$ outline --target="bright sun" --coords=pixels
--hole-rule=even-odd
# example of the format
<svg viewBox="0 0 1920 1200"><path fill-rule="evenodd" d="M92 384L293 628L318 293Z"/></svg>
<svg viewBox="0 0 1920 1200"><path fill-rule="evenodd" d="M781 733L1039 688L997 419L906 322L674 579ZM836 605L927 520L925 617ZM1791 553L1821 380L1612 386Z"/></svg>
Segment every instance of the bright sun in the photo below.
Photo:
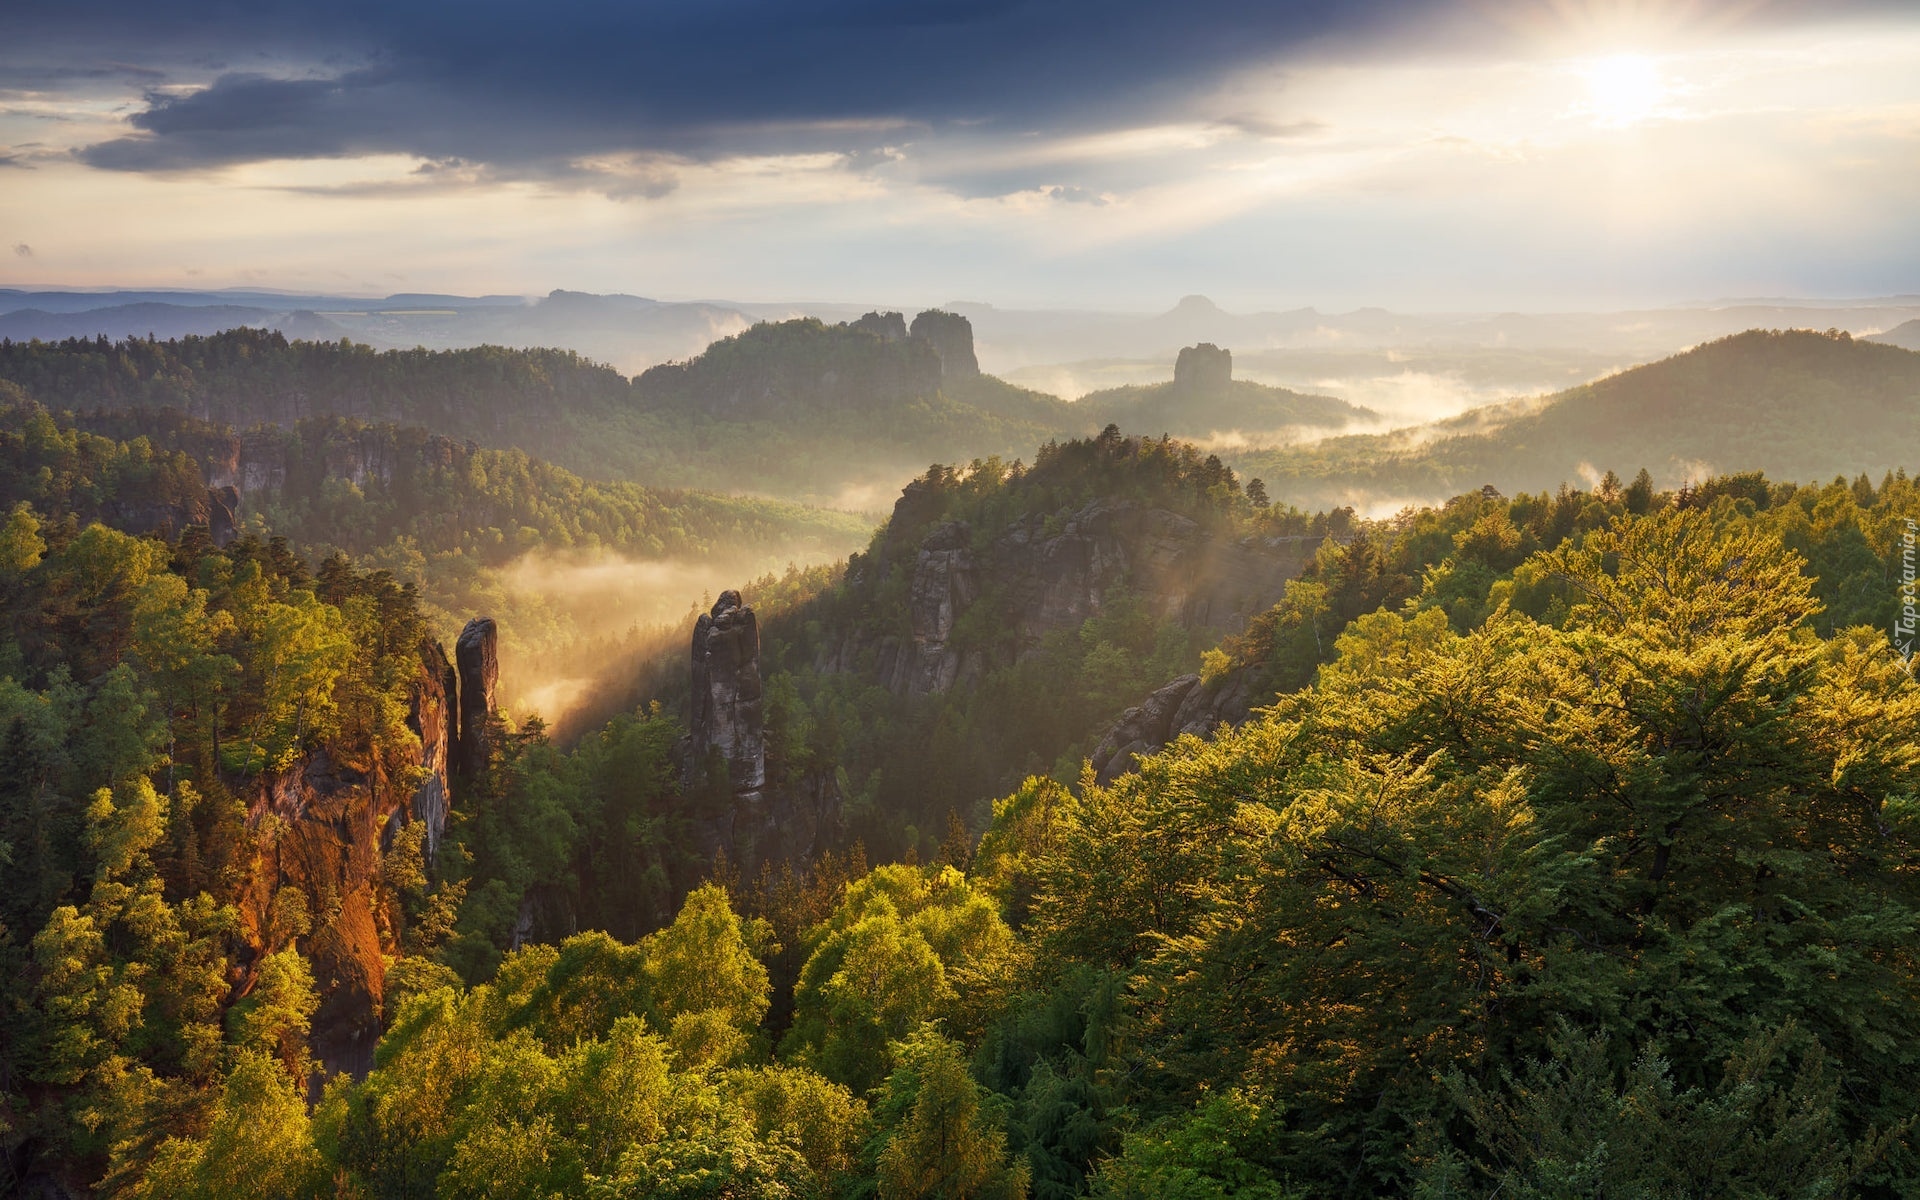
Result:
<svg viewBox="0 0 1920 1200"><path fill-rule="evenodd" d="M1589 93L1590 110L1597 125L1613 127L1625 127L1649 118L1667 94L1667 88L1653 62L1643 55L1624 54L1588 61L1582 69Z"/></svg>

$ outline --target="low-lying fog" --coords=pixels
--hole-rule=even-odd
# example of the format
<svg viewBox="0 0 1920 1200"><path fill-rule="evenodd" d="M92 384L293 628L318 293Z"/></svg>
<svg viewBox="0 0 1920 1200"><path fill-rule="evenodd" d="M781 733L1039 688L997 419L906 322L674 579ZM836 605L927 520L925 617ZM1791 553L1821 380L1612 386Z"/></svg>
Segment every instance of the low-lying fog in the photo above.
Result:
<svg viewBox="0 0 1920 1200"><path fill-rule="evenodd" d="M735 556L694 561L641 559L608 552L530 552L503 567L487 570L461 589L429 585L424 596L438 633L449 646L463 621L478 613L495 617L500 631L499 706L519 723L536 714L551 727L560 727L597 693L628 684L643 660L685 655L692 622L726 589L742 590L752 603L758 593L777 589L783 599L804 589L798 580L806 569L842 561L855 546L807 549L788 556Z"/></svg>
<svg viewBox="0 0 1920 1200"><path fill-rule="evenodd" d="M1332 396L1381 413L1380 429L1439 420L1488 404L1561 391L1636 365L1638 360L1585 351L1464 349L1269 350L1246 352L1234 350L1233 377L1302 392ZM1108 359L1021 367L1006 373L1007 381L1075 400L1093 391L1122 386L1161 383L1172 380L1172 363L1166 360Z"/></svg>

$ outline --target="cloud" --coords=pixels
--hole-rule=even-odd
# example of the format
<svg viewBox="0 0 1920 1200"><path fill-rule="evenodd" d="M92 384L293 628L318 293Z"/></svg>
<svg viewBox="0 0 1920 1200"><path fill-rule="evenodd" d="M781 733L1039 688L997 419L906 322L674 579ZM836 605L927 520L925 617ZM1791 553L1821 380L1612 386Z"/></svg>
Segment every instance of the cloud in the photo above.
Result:
<svg viewBox="0 0 1920 1200"><path fill-rule="evenodd" d="M823 294L931 300L970 291L1004 302L1155 305L1197 289L1241 305L1530 303L1598 288L1582 304L1769 290L1910 290L1920 27L1909 0L1894 21L1826 20L1836 6L1756 0L1309 0L909 2L898 0L582 0L538 8L505 0L277 0L242 7L202 0L139 7L126 0L13 0L0 53L0 155L40 169L1 174L19 236L88 241L100 282L120 282L133 265L161 279L188 261L226 279L247 268L324 287L398 268L430 290L579 288L764 299ZM1694 32L1636 45L1674 84L1675 105L1625 129L1594 126L1581 64L1615 44L1580 36L1574 10L1705 13ZM1840 19L1871 7L1840 0Z"/></svg>
<svg viewBox="0 0 1920 1200"><path fill-rule="evenodd" d="M1097 207L1104 207L1110 200L1105 196L1077 186L1056 186L1047 189L1046 194L1050 199L1063 202L1085 204Z"/></svg>
<svg viewBox="0 0 1920 1200"><path fill-rule="evenodd" d="M1038 135L1042 145L1146 126L1187 126L1282 145L1325 131L1311 115L1239 108L1203 112L1226 78L1288 58L1416 43L1423 49L1517 37L1540 7L1521 0L1022 0L730 0L725 5L682 0L579 0L559 8L504 0L291 0L237 9L225 0L186 0L161 7L139 0L20 0L9 14L10 50L0 50L0 88L134 96L118 136L92 135L73 155L95 169L166 175L262 162L398 155L465 164L475 180L536 180L621 198L659 198L676 190L683 166L741 157L835 154L848 171L886 171L940 137L1011 142ZM1113 167L1066 172L1049 162L964 166L919 161L914 177L962 196L1005 196L1041 190L1062 200L1125 194L1146 182ZM1756 7L1765 19L1889 7L1883 0L1778 0ZM1679 7L1696 14L1755 13L1752 0L1700 0Z"/></svg>
<svg viewBox="0 0 1920 1200"><path fill-rule="evenodd" d="M860 157L899 144L903 130L985 126L1011 136L1032 129L1120 128L1181 104L1197 87L1314 39L1357 36L1447 6L1418 0L1199 0L1175 7L1152 0L948 0L905 4L892 0L736 0L725 5L584 0L558 9L499 0L271 4L242 13L214 0L167 5L166 19L134 0L28 0L9 21L22 62L0 62L0 87L14 74L44 86L137 82L146 90L123 135L84 146L78 156L93 167L130 172L177 172L274 159L402 153L503 165L563 162L617 153L672 155L702 161L745 154L833 152Z"/></svg>

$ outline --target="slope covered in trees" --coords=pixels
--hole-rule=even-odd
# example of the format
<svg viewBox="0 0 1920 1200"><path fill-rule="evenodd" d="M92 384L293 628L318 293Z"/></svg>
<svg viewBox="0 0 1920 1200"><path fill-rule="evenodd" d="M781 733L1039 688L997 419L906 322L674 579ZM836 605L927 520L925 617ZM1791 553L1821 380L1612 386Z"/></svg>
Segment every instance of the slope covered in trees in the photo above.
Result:
<svg viewBox="0 0 1920 1200"><path fill-rule="evenodd" d="M1095 425L1115 424L1130 431L1171 433L1178 437L1197 438L1240 432L1252 437L1321 434L1372 421L1377 414L1333 397L1303 393L1246 380L1230 380L1217 387L1183 387L1175 383L1124 386L1087 393L1074 404Z"/></svg>
<svg viewBox="0 0 1920 1200"><path fill-rule="evenodd" d="M486 610L502 620L511 661L539 664L545 676L590 676L606 665L609 634L631 643L629 623L644 631L685 606L652 613L635 596L630 619L614 626L568 607L565 595L508 586L512 565L533 552L552 563L655 562L683 571L727 571L755 578L793 565L836 560L865 541L870 523L853 515L764 499L589 481L519 451L482 449L419 429L323 416L240 432L168 410L138 409L78 414L53 414L17 396L0 407L0 498L129 530L179 532L217 517L262 537L281 535L313 562L338 552L414 586L437 632L448 638L472 614ZM210 492L209 484L235 491L225 499Z"/></svg>
<svg viewBox="0 0 1920 1200"><path fill-rule="evenodd" d="M1183 740L1111 785L1032 778L999 802L983 840L953 839L933 865L825 861L782 882L695 887L672 919L618 935L586 932L475 961L463 949L491 837L535 855L552 828L480 831L519 806L475 794L463 834L472 865L431 871L418 901L395 865L410 952L398 959L373 1068L303 1103L305 954L332 914L320 905L244 1000L222 985L220 876L182 874L198 830L170 801L184 794L156 731L132 754L109 747L127 706L79 703L71 771L42 793L75 829L73 859L28 912L10 873L9 1160L125 1195L1096 1196L1905 1196L1920 1173L1911 1121L1920 1108L1916 770L1920 696L1882 630L1853 625L1827 579L1837 546L1861 546L1920 512L1913 487L1898 476L1877 489L1729 486L1681 494L1586 498L1556 545L1508 555L1477 611L1451 604L1435 568L1417 596L1351 620L1311 682L1234 731ZM5 540L14 605L73 595L79 553L14 520ZM98 687L158 688L137 604L123 658L84 666ZM1482 494L1442 565L1483 553L1514 510ZM513 788L537 798L570 770L521 755ZM135 596L180 596L179 577L156 556ZM18 689L55 684L30 645L16 647ZM457 876L470 884L456 919L429 903ZM252 704L243 641L234 704ZM243 615L223 593L207 592L207 611ZM94 778L120 780L75 810Z"/></svg>
<svg viewBox="0 0 1920 1200"><path fill-rule="evenodd" d="M1507 491L1551 488L1563 481L1595 477L1607 467L1650 470L1657 485L1667 488L1723 472L1758 470L1777 478L1805 480L1881 473L1903 466L1906 452L1898 431L1920 398L1920 354L1839 334L1753 331L1716 341L1679 355L1536 401L1474 411L1433 426L1390 434L1335 437L1308 447L1244 453L1234 460L1241 470L1263 477L1276 494L1302 505L1408 500L1425 502L1488 482Z"/></svg>
<svg viewBox="0 0 1920 1200"><path fill-rule="evenodd" d="M0 418L0 607L0 1178L10 1190L117 1196L1475 1196L1909 1196L1919 1180L1920 880L1916 873L1919 690L1888 641L1920 494L1903 473L1802 486L1747 473L1664 491L1652 476L1508 496L1486 487L1385 521L1274 506L1219 460L1173 440L1102 435L1046 445L1031 466L991 460L925 472L845 569L763 584L767 786L833 796L847 819L829 853L741 876L701 840L739 801L683 755L674 707L638 707L560 746L540 726L482 712L436 847L421 809L447 673L413 589L368 564L406 557L491 571L524 544L570 543L674 554L837 530L836 519L762 502L590 483L519 454L330 417L245 435L157 409L58 417L16 393ZM1125 708L1184 671L1217 700L1211 723L1102 781L1084 763ZM213 536L227 476L243 494L232 539Z"/></svg>
<svg viewBox="0 0 1920 1200"><path fill-rule="evenodd" d="M905 488L891 518L830 589L765 623L761 667L767 678L770 775L774 788L823 789L837 796L852 832L876 851L932 853L952 819L982 828L989 798L1032 772L1072 775L1105 726L1142 692L1198 665L1201 651L1272 604L1329 533L1344 534L1350 513L1314 516L1255 502L1221 461L1173 440L1125 437L1112 428L1095 438L1047 445L1030 467L987 459L963 469L936 467Z"/></svg>
<svg viewBox="0 0 1920 1200"><path fill-rule="evenodd" d="M900 314L878 314L837 326L810 319L761 324L718 341L687 362L660 365L631 380L567 351L501 349L378 351L349 342L289 342L279 333L243 329L166 341L0 342L0 377L52 409L85 412L168 408L206 422L243 430L325 417L412 426L495 450L523 452L595 479L783 496L874 507L930 462L1025 456L1049 438L1087 436L1111 421L1148 432L1202 437L1222 429L1325 427L1365 414L1332 400L1239 383L1206 404L1164 403L1152 389L1075 405L977 373L965 320L928 312L911 333ZM948 338L948 365L934 346Z"/></svg>

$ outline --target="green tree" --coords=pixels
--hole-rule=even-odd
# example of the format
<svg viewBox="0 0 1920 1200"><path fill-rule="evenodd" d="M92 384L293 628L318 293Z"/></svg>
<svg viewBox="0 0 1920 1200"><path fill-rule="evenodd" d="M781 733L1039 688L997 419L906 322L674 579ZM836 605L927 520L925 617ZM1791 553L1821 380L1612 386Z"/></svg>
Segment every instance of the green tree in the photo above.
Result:
<svg viewBox="0 0 1920 1200"><path fill-rule="evenodd" d="M1102 1164L1093 1181L1092 1196L1122 1200L1289 1200L1302 1194L1284 1186L1260 1161L1275 1143L1267 1126L1275 1119L1267 1109L1243 1091L1233 1090L1203 1100L1191 1114L1156 1124L1153 1128L1127 1135L1120 1154Z"/></svg>
<svg viewBox="0 0 1920 1200"><path fill-rule="evenodd" d="M1779 1078L1792 1030L1752 1035L1732 1057L1715 1087L1676 1087L1667 1063L1653 1050L1642 1051L1623 1071L1615 1065L1604 1034L1581 1035L1562 1022L1549 1042L1550 1057L1527 1062L1519 1072L1502 1065L1497 1087L1470 1080L1455 1070L1448 1086L1493 1160L1481 1167L1495 1194L1529 1200L1557 1200L1599 1195L1629 1198L1725 1197L1729 1200L1819 1200L1850 1193L1904 1132L1905 1125L1851 1141L1838 1112L1839 1075L1816 1044L1787 1081Z"/></svg>
<svg viewBox="0 0 1920 1200"><path fill-rule="evenodd" d="M170 1138L162 1144L143 1180L128 1193L135 1197L163 1200L296 1200L328 1194L326 1167L312 1139L305 1103L298 1087L268 1054L241 1050L221 1089L206 1134L198 1139Z"/></svg>
<svg viewBox="0 0 1920 1200"><path fill-rule="evenodd" d="M890 1127L875 1162L880 1200L1016 1200L1027 1195L1030 1170L1025 1162L1008 1159L1005 1134L984 1090L970 1076L959 1046L924 1027L894 1049L899 1065L888 1078L876 1108L882 1124Z"/></svg>

